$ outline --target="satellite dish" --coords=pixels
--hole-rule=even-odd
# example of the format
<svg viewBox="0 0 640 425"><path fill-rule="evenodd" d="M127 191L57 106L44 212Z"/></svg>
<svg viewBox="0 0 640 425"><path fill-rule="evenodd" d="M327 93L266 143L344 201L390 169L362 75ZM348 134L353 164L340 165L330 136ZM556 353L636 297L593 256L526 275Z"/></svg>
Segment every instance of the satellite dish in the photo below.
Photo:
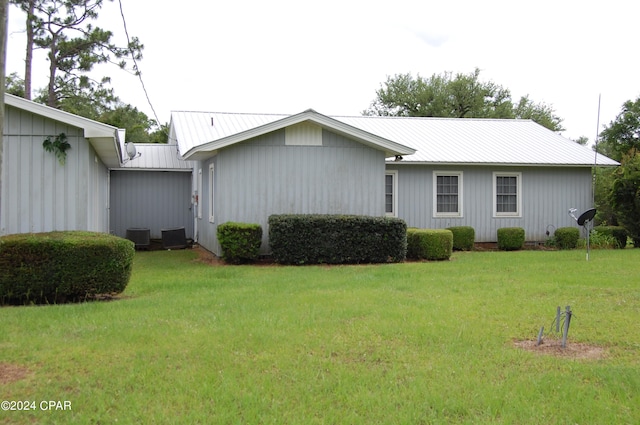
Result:
<svg viewBox="0 0 640 425"><path fill-rule="evenodd" d="M587 252L586 256L588 262L589 259L590 247L590 232L589 225L592 221L596 214L596 208L589 209L584 212L577 218L574 213L577 211L575 208L569 208L569 215L576 220L577 224L584 227L587 235L586 240L587 238Z"/></svg>
<svg viewBox="0 0 640 425"><path fill-rule="evenodd" d="M596 210L597 209L594 208L587 210L580 215L577 219L577 221L578 225L583 226L594 218L596 214Z"/></svg>
<svg viewBox="0 0 640 425"><path fill-rule="evenodd" d="M134 143L128 142L130 143L126 143L126 151L129 158L129 160L130 160L134 159L137 153L136 147L135 147Z"/></svg>

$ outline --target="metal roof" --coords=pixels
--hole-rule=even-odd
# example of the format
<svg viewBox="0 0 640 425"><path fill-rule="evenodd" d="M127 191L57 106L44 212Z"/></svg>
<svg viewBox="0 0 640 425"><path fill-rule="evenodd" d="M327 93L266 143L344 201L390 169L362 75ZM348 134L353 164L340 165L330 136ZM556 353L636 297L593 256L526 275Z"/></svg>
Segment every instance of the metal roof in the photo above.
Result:
<svg viewBox="0 0 640 425"><path fill-rule="evenodd" d="M297 114L290 115L228 114L196 112L172 112L171 131L171 136L176 138L183 158L195 160L209 157L217 150L258 136L304 122L312 122L333 131L385 152L385 156L408 155L415 153L414 149L354 126L349 125L342 121L320 114L310 109Z"/></svg>
<svg viewBox="0 0 640 425"><path fill-rule="evenodd" d="M125 170L144 170L167 171L191 171L194 167L194 162L181 159L178 149L177 144L149 143L134 143L136 151L141 155L127 162L118 169Z"/></svg>
<svg viewBox="0 0 640 425"><path fill-rule="evenodd" d="M210 112L173 112L171 123L181 154L192 159L197 159L218 149L263 133L294 123L291 118L320 120L322 125L338 129L342 123L349 129L358 129L364 133L352 132L351 137L369 137L369 142L375 138L375 142L393 144L398 151L405 149L401 163L499 165L586 166L600 165L611 166L620 165L615 161L594 152L591 148L580 145L530 120L498 119L414 118L404 117L354 116L339 116L326 117L311 110L295 115L214 113ZM411 147L416 152L407 152Z"/></svg>
<svg viewBox="0 0 640 425"><path fill-rule="evenodd" d="M401 117L366 117L334 117L337 119L392 140L399 140L417 150L414 155L404 156L402 162L418 163L459 164L532 165L593 166L595 161L598 165L616 166L617 162L605 156L596 153L589 147L581 145L530 120L502 119L411 118Z"/></svg>
<svg viewBox="0 0 640 425"><path fill-rule="evenodd" d="M5 104L17 108L57 121L62 122L68 125L79 128L83 130L83 135L93 147L100 158L106 166L110 168L120 166L123 158L122 153L124 152L125 130L60 110L19 97L9 94L5 94Z"/></svg>

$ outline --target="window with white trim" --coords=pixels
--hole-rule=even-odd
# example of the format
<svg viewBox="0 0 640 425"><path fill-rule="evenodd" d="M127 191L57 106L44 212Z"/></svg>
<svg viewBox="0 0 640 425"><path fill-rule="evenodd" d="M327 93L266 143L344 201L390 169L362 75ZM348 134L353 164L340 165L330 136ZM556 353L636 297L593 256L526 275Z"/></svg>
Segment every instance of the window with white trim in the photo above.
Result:
<svg viewBox="0 0 640 425"><path fill-rule="evenodd" d="M200 219L202 218L202 190L203 186L202 177L202 169L198 169L197 184L197 191L196 195L197 207L197 218Z"/></svg>
<svg viewBox="0 0 640 425"><path fill-rule="evenodd" d="M521 178L521 173L505 173L493 172L494 188L494 195L493 199L494 209L494 216L499 217L520 217L522 212L521 209L522 201Z"/></svg>
<svg viewBox="0 0 640 425"><path fill-rule="evenodd" d="M387 171L385 174L385 214L388 216L397 217L397 171Z"/></svg>
<svg viewBox="0 0 640 425"><path fill-rule="evenodd" d="M215 187L215 182L214 165L212 162L209 166L209 191L208 195L209 217L209 222L214 223L215 217L214 203Z"/></svg>
<svg viewBox="0 0 640 425"><path fill-rule="evenodd" d="M433 171L433 217L462 217L462 204L463 172L438 171Z"/></svg>

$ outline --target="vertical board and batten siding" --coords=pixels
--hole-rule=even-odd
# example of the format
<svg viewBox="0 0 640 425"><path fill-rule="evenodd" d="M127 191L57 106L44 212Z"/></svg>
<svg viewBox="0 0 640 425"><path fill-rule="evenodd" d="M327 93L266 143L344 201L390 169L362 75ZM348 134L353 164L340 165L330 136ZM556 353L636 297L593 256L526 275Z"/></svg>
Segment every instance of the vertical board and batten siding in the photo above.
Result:
<svg viewBox="0 0 640 425"><path fill-rule="evenodd" d="M229 147L220 151L215 158L202 162L199 166L203 171L203 195L210 193L207 170L213 161L215 169L215 223L209 223L208 202L203 198L203 214L198 226L200 244L217 254L221 254L216 235L217 225L229 221L257 223L263 227L263 238L262 253L268 253L268 217L273 214L352 214L378 216L384 216L384 153L326 130L321 130L322 145L314 145L307 140L303 146L289 140L285 145L285 130L279 130Z"/></svg>
<svg viewBox="0 0 640 425"><path fill-rule="evenodd" d="M184 227L186 238L193 238L193 209L191 201L192 179L191 172L112 170L110 185L110 232L121 237L126 237L126 229L131 228L150 228L150 238L159 239L163 236L161 230Z"/></svg>
<svg viewBox="0 0 640 425"><path fill-rule="evenodd" d="M398 171L398 217L404 219L409 227L430 228L444 228L452 226L472 226L475 230L476 242L495 242L497 238L497 229L504 227L521 227L525 229L527 241L543 241L547 239L547 230L552 235L556 228L577 226L575 220L568 215L568 210L575 207L579 213L592 207L592 176L590 168L532 167L495 167L483 166L471 167L467 166L455 167L450 166L396 165L388 164L387 169ZM463 206L462 217L433 217L433 171L463 172ZM514 172L521 173L522 201L521 217L494 217L493 172Z"/></svg>
<svg viewBox="0 0 640 425"><path fill-rule="evenodd" d="M6 106L4 129L4 145L2 174L2 207L0 234L41 232L71 230L108 231L107 197L108 193L108 171L84 136L82 130L11 106ZM68 151L65 164L61 165L54 153L45 151L42 144L47 136L53 137L64 132L71 147Z"/></svg>

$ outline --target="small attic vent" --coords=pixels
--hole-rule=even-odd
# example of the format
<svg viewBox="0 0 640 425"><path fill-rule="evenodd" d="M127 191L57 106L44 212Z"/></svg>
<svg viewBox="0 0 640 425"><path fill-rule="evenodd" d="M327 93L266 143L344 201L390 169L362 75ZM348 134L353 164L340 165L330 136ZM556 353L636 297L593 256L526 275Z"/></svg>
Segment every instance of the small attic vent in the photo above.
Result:
<svg viewBox="0 0 640 425"><path fill-rule="evenodd" d="M303 122L285 128L285 145L292 146L322 146L322 128L318 125L307 122Z"/></svg>
<svg viewBox="0 0 640 425"><path fill-rule="evenodd" d="M211 117L211 125L213 128L214 124L214 119L215 118Z"/></svg>

